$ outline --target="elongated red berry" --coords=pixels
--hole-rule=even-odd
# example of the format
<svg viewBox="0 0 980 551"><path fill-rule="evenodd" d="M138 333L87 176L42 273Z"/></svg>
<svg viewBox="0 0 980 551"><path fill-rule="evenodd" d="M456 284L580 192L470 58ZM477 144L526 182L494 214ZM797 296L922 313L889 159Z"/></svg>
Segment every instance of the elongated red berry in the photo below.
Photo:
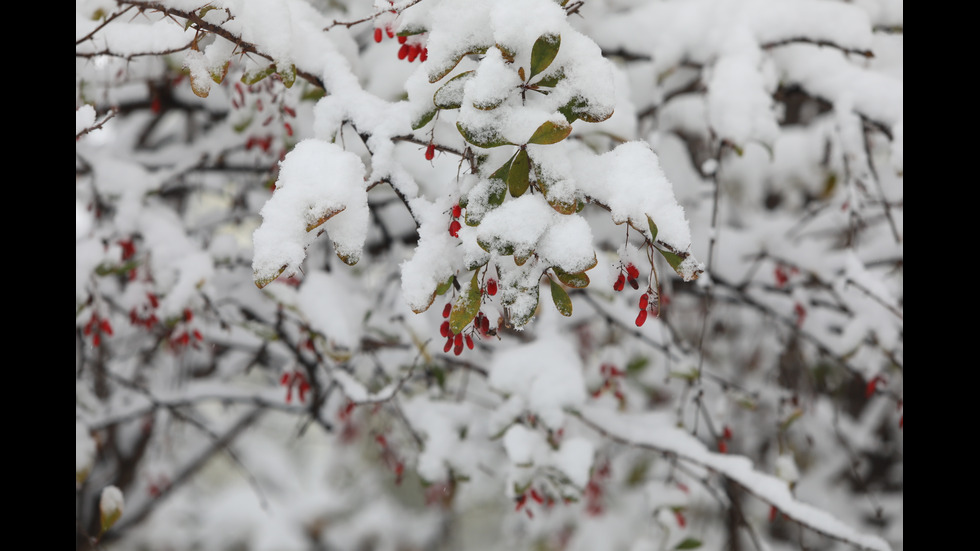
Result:
<svg viewBox="0 0 980 551"><path fill-rule="evenodd" d="M444 346L444 352L447 353L453 348L454 343L454 339L452 335L449 335L449 336L445 345Z"/></svg>
<svg viewBox="0 0 980 551"><path fill-rule="evenodd" d="M491 278L487 282L487 295L493 296L496 294L498 289L496 280Z"/></svg>
<svg viewBox="0 0 980 551"><path fill-rule="evenodd" d="M625 283L625 276L621 273L614 284L614 290L617 291L622 291L624 287Z"/></svg>
<svg viewBox="0 0 980 551"><path fill-rule="evenodd" d="M453 206L452 213L453 218L459 218L461 215L461 208L459 204L457 204Z"/></svg>
<svg viewBox="0 0 980 551"><path fill-rule="evenodd" d="M407 39L407 37L405 36L398 36L398 43L403 45L406 43Z"/></svg>
<svg viewBox="0 0 980 551"><path fill-rule="evenodd" d="M374 38L375 42L379 43L383 40L383 36L381 28L376 28L374 31Z"/></svg>
<svg viewBox="0 0 980 551"><path fill-rule="evenodd" d="M465 338L465 342L466 346L470 349L474 349L474 343L472 338L470 335L466 335Z"/></svg>
<svg viewBox="0 0 980 551"><path fill-rule="evenodd" d="M723 440L719 439L718 444L718 451L723 454L727 454L727 443Z"/></svg>
<svg viewBox="0 0 980 551"><path fill-rule="evenodd" d="M416 45L411 45L409 49L407 56L407 62L413 62L417 58L420 51L419 47Z"/></svg>
<svg viewBox="0 0 980 551"><path fill-rule="evenodd" d="M722 437L727 440L731 440L732 436L732 432L730 427L726 425L726 426L723 427L723 432Z"/></svg>
<svg viewBox="0 0 980 551"><path fill-rule="evenodd" d="M450 332L450 324L447 320L441 324L440 328L440 332L441 336L446 337L448 337Z"/></svg>
<svg viewBox="0 0 980 551"><path fill-rule="evenodd" d="M489 330L489 320L486 316L481 321L481 330L484 334L488 332Z"/></svg>
<svg viewBox="0 0 980 551"><path fill-rule="evenodd" d="M463 347L463 338L462 334L455 334L455 340L454 344L455 346L454 350L454 354L458 356L462 353Z"/></svg>
<svg viewBox="0 0 980 551"><path fill-rule="evenodd" d="M420 54L420 62L425 62L427 59L427 48L423 48Z"/></svg>
<svg viewBox="0 0 980 551"><path fill-rule="evenodd" d="M639 277L639 272L637 268L634 264L629 263L626 268L628 274L631 279L635 279Z"/></svg>
<svg viewBox="0 0 980 551"><path fill-rule="evenodd" d="M444 319L449 317L451 313L452 305L451 303L447 303L444 307L442 315Z"/></svg>
<svg viewBox="0 0 980 551"><path fill-rule="evenodd" d="M640 297L639 304L639 308L642 310L648 309L647 308L649 301L649 297L646 293Z"/></svg>
<svg viewBox="0 0 980 551"><path fill-rule="evenodd" d="M453 237L458 237L458 232L461 227L460 221L454 219L450 225L449 232Z"/></svg>
<svg viewBox="0 0 980 551"><path fill-rule="evenodd" d="M409 50L409 46L406 44L402 44L401 48L399 50L397 55L398 59L402 60L406 58L408 54Z"/></svg>
<svg viewBox="0 0 980 551"><path fill-rule="evenodd" d="M390 26L389 26L385 28L385 31L389 39L390 38L394 38L395 35Z"/></svg>
<svg viewBox="0 0 980 551"><path fill-rule="evenodd" d="M641 310L636 318L635 323L638 327L642 326L645 322L647 318L648 314L648 310Z"/></svg>
<svg viewBox="0 0 980 551"><path fill-rule="evenodd" d="M639 288L639 286L638 282L635 278L629 277L628 281L631 287L635 290Z"/></svg>

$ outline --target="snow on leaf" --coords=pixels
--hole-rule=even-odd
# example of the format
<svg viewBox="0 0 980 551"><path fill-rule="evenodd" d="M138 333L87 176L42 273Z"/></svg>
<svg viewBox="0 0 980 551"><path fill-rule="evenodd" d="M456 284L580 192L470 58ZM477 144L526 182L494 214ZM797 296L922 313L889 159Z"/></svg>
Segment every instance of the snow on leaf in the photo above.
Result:
<svg viewBox="0 0 980 551"><path fill-rule="evenodd" d="M260 288L285 272L294 273L306 257L306 249L316 236L306 228L322 225L334 243L335 251L345 262L352 263L358 259L365 239L369 214L364 182L364 166L357 156L343 150L337 145L311 139L300 142L283 160L276 191L261 210L263 221L253 235L253 270L256 283Z"/></svg>

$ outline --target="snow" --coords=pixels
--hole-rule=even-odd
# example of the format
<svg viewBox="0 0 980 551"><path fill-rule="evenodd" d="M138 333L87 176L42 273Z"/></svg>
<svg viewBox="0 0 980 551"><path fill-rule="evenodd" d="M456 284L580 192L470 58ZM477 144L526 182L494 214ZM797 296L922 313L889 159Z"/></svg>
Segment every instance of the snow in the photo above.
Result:
<svg viewBox="0 0 980 551"><path fill-rule="evenodd" d="M103 517L110 517L114 515L122 513L124 505L124 500L122 491L116 486L111 485L104 488L102 491L99 503Z"/></svg>
<svg viewBox="0 0 980 551"><path fill-rule="evenodd" d="M254 250L253 270L257 281L275 278L284 266L287 277L297 272L306 255L306 249L318 234L310 229L323 217L332 217L321 224L333 242L337 253L351 265L358 260L366 237L369 213L364 185L365 168L358 157L333 144L310 138L298 144L283 160L274 195L260 211L264 221L253 236Z"/></svg>

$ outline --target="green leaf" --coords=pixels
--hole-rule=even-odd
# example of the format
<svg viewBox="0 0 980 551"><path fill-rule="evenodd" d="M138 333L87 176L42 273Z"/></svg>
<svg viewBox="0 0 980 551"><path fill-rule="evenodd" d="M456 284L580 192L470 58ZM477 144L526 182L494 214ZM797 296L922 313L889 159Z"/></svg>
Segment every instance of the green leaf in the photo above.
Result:
<svg viewBox="0 0 980 551"><path fill-rule="evenodd" d="M538 38L533 45L531 54L530 73L529 78L532 78L548 68L556 57L560 47L560 35L546 34Z"/></svg>
<svg viewBox="0 0 980 551"><path fill-rule="evenodd" d="M560 313L569 318L572 314L572 303L570 297L561 285L549 278L551 285L551 292L554 303Z"/></svg>
<svg viewBox="0 0 980 551"><path fill-rule="evenodd" d="M693 538L686 538L673 549L680 550L695 549L701 547L702 543L701 541Z"/></svg>
<svg viewBox="0 0 980 551"><path fill-rule="evenodd" d="M520 253L515 253L514 258L515 264L519 266L523 266L530 258L534 253L533 249L529 249L524 252Z"/></svg>
<svg viewBox="0 0 980 551"><path fill-rule="evenodd" d="M460 108L465 84L469 79L475 76L475 71L471 70L458 74L448 81L436 91L433 97L433 102L436 107L440 109L456 109Z"/></svg>
<svg viewBox="0 0 980 551"><path fill-rule="evenodd" d="M296 77L296 68L294 64L290 64L289 66L283 70L277 71L283 83L286 88L291 88L295 81Z"/></svg>
<svg viewBox="0 0 980 551"><path fill-rule="evenodd" d="M590 278L584 272L572 273L567 273L557 266L553 266L552 269L560 281L566 286L574 288L586 288L590 282Z"/></svg>
<svg viewBox="0 0 980 551"><path fill-rule="evenodd" d="M513 197L519 197L528 189L529 185L530 160L526 150L522 148L516 155L511 165L508 176L508 187L510 192Z"/></svg>
<svg viewBox="0 0 980 551"><path fill-rule="evenodd" d="M613 112L611 109L608 113L596 113L591 110L588 102L580 96L576 96L558 110L563 115L569 123L573 122L577 119L581 119L591 123L601 122L612 116Z"/></svg>
<svg viewBox="0 0 980 551"><path fill-rule="evenodd" d="M455 334L461 333L474 318L479 311L482 303L482 297L478 279L478 272L474 272L472 280L469 286L464 292L460 294L452 308L449 320L451 331Z"/></svg>
<svg viewBox="0 0 980 551"><path fill-rule="evenodd" d="M255 71L248 71L241 77L241 81L243 84L250 85L254 84L275 73L276 71L276 64L272 64L262 69Z"/></svg>
<svg viewBox="0 0 980 551"><path fill-rule="evenodd" d="M413 130L417 130L422 128L428 124L432 120L436 114L438 110L437 109L433 109L421 115L412 125Z"/></svg>
<svg viewBox="0 0 980 551"><path fill-rule="evenodd" d="M488 198L488 205L491 209L500 206L505 199L508 188L505 181L498 179L491 179L490 188Z"/></svg>
<svg viewBox="0 0 980 551"><path fill-rule="evenodd" d="M565 139L572 132L572 126L568 124L555 123L551 121L546 121L536 130L528 141L528 143L539 144L543 145L556 143Z"/></svg>
<svg viewBox="0 0 980 551"><path fill-rule="evenodd" d="M439 284L436 289L436 294L441 295L447 292L452 286L455 276L451 276L444 282Z"/></svg>
<svg viewBox="0 0 980 551"><path fill-rule="evenodd" d="M658 228L656 224L655 224L650 216L647 216L649 229L651 233L651 238L650 236L651 243L655 241L657 237L658 233Z"/></svg>
<svg viewBox="0 0 980 551"><path fill-rule="evenodd" d="M533 288L523 291L519 298L523 299L527 299L532 302L530 307L522 308L521 311L516 313L511 311L510 324L515 327L521 327L527 324L533 317L536 311L539 300L539 288L535 285Z"/></svg>
<svg viewBox="0 0 980 551"><path fill-rule="evenodd" d="M465 127L458 121L456 125L458 130L467 142L478 147L485 148L489 148L498 147L506 145L515 145L502 137L495 129L483 130L476 130Z"/></svg>
<svg viewBox="0 0 980 551"><path fill-rule="evenodd" d="M429 75L429 83L436 83L450 73L458 64L462 58L468 55L481 54L485 54L489 47L490 46L480 46L468 51L462 52L450 59L448 63L439 70Z"/></svg>
<svg viewBox="0 0 980 551"><path fill-rule="evenodd" d="M667 261L670 266L676 271L680 265L684 261L684 257L683 257L676 253L657 248L661 254Z"/></svg>
<svg viewBox="0 0 980 551"><path fill-rule="evenodd" d="M548 76L542 77L538 82L534 83L535 86L544 87L552 87L556 86L559 82L565 78L564 70L560 69Z"/></svg>

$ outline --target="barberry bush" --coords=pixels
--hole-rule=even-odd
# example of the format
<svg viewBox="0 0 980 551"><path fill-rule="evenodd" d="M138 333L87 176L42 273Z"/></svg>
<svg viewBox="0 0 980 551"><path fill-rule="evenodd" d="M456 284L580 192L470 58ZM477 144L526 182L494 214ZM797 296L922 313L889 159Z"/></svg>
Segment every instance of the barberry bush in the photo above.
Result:
<svg viewBox="0 0 980 551"><path fill-rule="evenodd" d="M903 545L903 13L902 1L770 0L361 0L76 1L76 549L697 549L901 549Z"/></svg>

